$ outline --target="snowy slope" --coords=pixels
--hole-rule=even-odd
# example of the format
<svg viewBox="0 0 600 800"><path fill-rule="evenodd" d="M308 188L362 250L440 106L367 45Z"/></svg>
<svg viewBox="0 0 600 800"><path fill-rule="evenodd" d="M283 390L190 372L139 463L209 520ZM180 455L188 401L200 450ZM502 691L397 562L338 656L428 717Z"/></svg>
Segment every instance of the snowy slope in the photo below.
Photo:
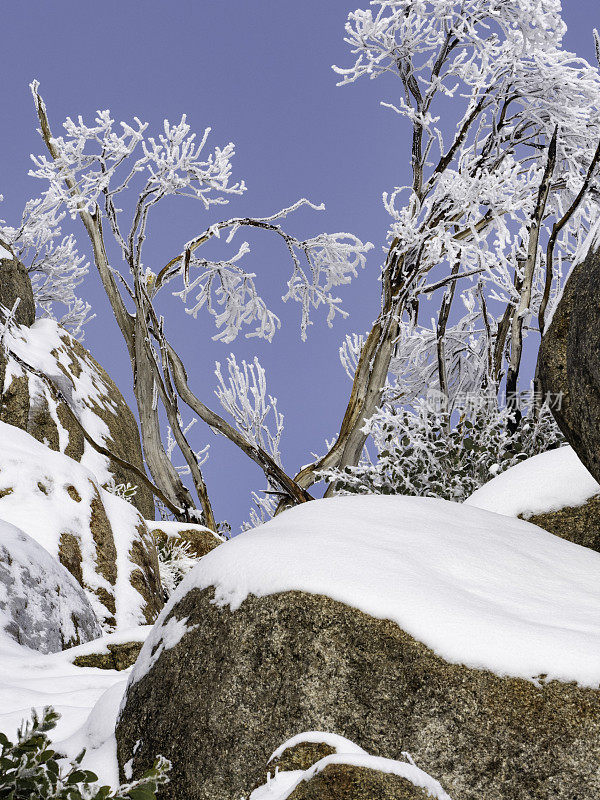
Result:
<svg viewBox="0 0 600 800"><path fill-rule="evenodd" d="M594 687L600 683L600 555L554 536L526 522L448 501L400 496L348 496L310 502L285 512L270 522L225 543L209 553L185 579L163 611L133 670L132 680L139 680L151 661L151 642L160 639L160 626L171 607L190 589L215 586L216 602L236 610L249 594L260 596L292 590L326 595L378 618L388 618L450 662L532 680L541 675Z"/></svg>
<svg viewBox="0 0 600 800"><path fill-rule="evenodd" d="M101 781L115 786L119 783L114 732L118 710L130 670L120 671L76 667L71 662L75 656L106 651L107 642L143 640L150 630L149 625L117 633L63 652L45 655L20 646L0 630L0 730L13 740L23 718L29 718L32 707L39 711L51 704L61 715L57 728L50 734L57 750L73 758L85 748L87 752L82 766L97 773Z"/></svg>
<svg viewBox="0 0 600 800"><path fill-rule="evenodd" d="M582 505L593 496L600 493L600 486L591 475L570 446L565 446L530 458L505 471L473 493L465 502L465 504L497 513L515 517L521 515L526 518L532 515L555 511L565 507Z"/></svg>

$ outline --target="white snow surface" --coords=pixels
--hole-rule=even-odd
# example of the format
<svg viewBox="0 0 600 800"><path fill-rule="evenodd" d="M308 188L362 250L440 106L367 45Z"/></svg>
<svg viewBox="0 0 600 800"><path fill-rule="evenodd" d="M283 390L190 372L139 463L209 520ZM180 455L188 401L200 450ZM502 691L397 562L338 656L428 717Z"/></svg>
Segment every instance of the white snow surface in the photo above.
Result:
<svg viewBox="0 0 600 800"><path fill-rule="evenodd" d="M11 259L11 261L14 257L12 253L2 245L0 243L0 259Z"/></svg>
<svg viewBox="0 0 600 800"><path fill-rule="evenodd" d="M286 800L302 781L309 781L328 766L334 764L342 764L365 768L388 774L392 774L404 778L415 786L424 789L434 800L451 800L438 781L412 763L372 756L351 743L352 747L348 752L340 752L324 757L305 771L300 770L277 772L274 777L269 776L266 784L254 790L250 796L249 800Z"/></svg>
<svg viewBox="0 0 600 800"><path fill-rule="evenodd" d="M176 521L146 520L146 525L150 531L156 530L160 530L168 537L173 537L178 538L180 533L187 531L207 532L220 541L226 541L224 537L203 525L194 523L184 523Z"/></svg>
<svg viewBox="0 0 600 800"><path fill-rule="evenodd" d="M225 543L206 555L178 588L156 622L157 630L176 603L191 589L214 587L216 604L236 610L249 595L263 596L294 590L327 596L380 619L389 619L449 662L538 682L539 676L596 687L600 682L600 554L564 540L522 520L439 499L396 496L344 496L310 502L284 512L272 520Z"/></svg>
<svg viewBox="0 0 600 800"><path fill-rule="evenodd" d="M600 491L600 486L579 459L574 450L569 445L531 457L521 462L502 473L478 489L466 500L465 504L497 513L515 517L521 515L526 518L532 515L555 511L567 507L581 506Z"/></svg>

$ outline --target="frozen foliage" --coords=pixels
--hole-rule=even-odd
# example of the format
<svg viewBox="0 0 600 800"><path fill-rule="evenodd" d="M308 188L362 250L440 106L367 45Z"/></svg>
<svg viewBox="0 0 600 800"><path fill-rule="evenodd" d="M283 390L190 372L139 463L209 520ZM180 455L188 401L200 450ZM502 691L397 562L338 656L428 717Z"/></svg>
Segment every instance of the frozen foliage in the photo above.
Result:
<svg viewBox="0 0 600 800"><path fill-rule="evenodd" d="M558 1L536 0L521 3L492 0L424 0L376 0L372 9L350 13L345 35L356 61L350 68L336 68L345 84L366 76L374 79L385 73L401 78L403 95L387 105L410 122L413 129L413 186L395 189L385 196L385 205L393 220L388 237L393 250L406 255L404 266L411 293L425 288L429 271L440 264L460 263L459 275L480 271L493 296L518 304L521 296L514 283L515 271L522 276L531 241L531 223L544 170L545 151L555 129L559 128L557 161L546 209L546 231L550 232L553 222L561 219L580 191L599 141L600 83L597 69L560 47L565 30ZM588 193L562 229L557 242L559 261L571 259L580 240L599 211L595 196ZM544 277L538 273L531 301L521 312L538 312ZM457 128L449 137L438 124L442 116L448 118L448 108ZM541 267L545 255L539 242L536 258ZM403 206L397 205L403 192L409 193Z"/></svg>
<svg viewBox="0 0 600 800"><path fill-rule="evenodd" d="M255 274L245 271L238 263L250 249L246 241L228 258L216 261L197 257L195 252L200 245L225 231L228 244L240 228L253 227L272 231L282 238L292 259L293 269L284 298L298 301L302 307L301 328L304 336L309 323L310 309L325 305L330 323L338 310L340 300L331 292L335 287L347 283L365 261L365 255L369 248L352 235L343 233L323 234L302 241L282 230L279 221L304 204L320 210L305 199L267 218L235 218L215 223L184 246L182 256L172 261L158 275L143 265L142 252L150 212L165 196L180 195L200 200L205 208L226 204L229 196L242 194L246 188L244 182L232 182L232 160L236 150L231 143L207 153L210 128L206 129L198 142L184 115L179 123L172 124L166 119L159 137L148 136L147 125L136 118L130 123L122 122L117 126L108 111L98 111L93 124L68 118L64 124L64 135L52 138L56 157L34 156L32 174L48 184L43 202L57 213L65 207L72 217L81 212L105 216L131 274L121 274L122 280L143 281L151 296L174 277L182 277L183 287L176 293L186 304L186 310L194 316L205 306L214 317L220 341L232 342L244 326L256 325L250 335L271 339L279 323L277 316L268 309L254 282ZM122 196L130 188L137 196L127 223L123 223ZM129 294L139 293L139 286L130 285ZM37 92L38 84L34 81L32 91Z"/></svg>
<svg viewBox="0 0 600 800"><path fill-rule="evenodd" d="M90 604L81 587L70 573L38 543L14 526L0 520L0 628L20 644L43 653L57 652L69 646L95 638L101 634L101 629Z"/></svg>
<svg viewBox="0 0 600 800"><path fill-rule="evenodd" d="M415 3L411 0L388 0L373 3L374 10L351 12L345 32L356 59L354 66L340 71L344 83L389 72L401 78L406 94L393 108L413 124L423 158L405 206L397 208L401 188L386 196L386 206L393 219L389 240L398 251L418 253L420 265L412 280L422 282L429 268L443 261L451 264L460 261L460 274L479 269L494 295L518 304L520 297L514 281L515 271L522 276L530 240L530 227L544 165L536 151L543 152L555 129L559 129L557 162L546 210L546 230L563 217L582 187L599 140L600 82L597 69L561 48L565 27L560 17L560 3L541 0L515 3L502 0L431 0ZM557 244L560 261L568 261L599 211L596 196L589 193L562 229ZM445 98L451 98L457 133L447 139L438 123ZM538 313L542 287L536 286L530 304L520 312ZM545 254L538 244L537 260L541 267Z"/></svg>
<svg viewBox="0 0 600 800"><path fill-rule="evenodd" d="M157 788L167 782L170 763L160 756L151 770L139 780L119 787L113 792L109 786L98 786L98 777L95 773L81 767L85 752L81 752L68 764L61 763L61 755L51 748L48 733L56 727L59 716L52 708L47 707L40 716L33 710L32 721L24 721L18 731L16 742L11 742L5 734L0 733L0 756L2 767L0 771L0 796L14 798L34 797L40 800L135 800L155 800Z"/></svg>
<svg viewBox="0 0 600 800"><path fill-rule="evenodd" d="M252 505L249 512L249 516L248 520L243 522L241 526L242 531L250 530L267 521L273 517L278 506L279 494L268 487L261 493L255 492L251 492L251 497Z"/></svg>
<svg viewBox="0 0 600 800"><path fill-rule="evenodd" d="M291 508L264 525L232 539L210 552L180 585L158 620L164 619L179 600L193 588L215 587L215 602L235 611L249 595L262 596L296 590L329 597L377 618L390 620L449 662L535 681L539 676L596 687L600 681L600 554L566 541L524 521L443 500L411 497L353 496L319 500Z"/></svg>
<svg viewBox="0 0 600 800"><path fill-rule="evenodd" d="M170 597L183 578L198 564L198 558L194 555L189 542L173 537L169 537L165 540L161 538L154 538L158 559L161 583L165 601Z"/></svg>
<svg viewBox="0 0 600 800"><path fill-rule="evenodd" d="M334 485L336 493L381 494L400 494L442 498L459 502L464 500L492 477L539 453L558 446L565 440L546 406L538 420L524 419L514 432L509 431L510 413L505 409L498 409L495 399L472 410L461 409L460 416L452 423L449 414L434 406L431 396L413 402L413 407L386 405L372 418L366 426L377 454L372 459L366 449L358 465L340 470L323 471L323 476Z"/></svg>
<svg viewBox="0 0 600 800"><path fill-rule="evenodd" d="M465 502L469 505L509 516L521 515L526 518L532 515L556 511L563 508L580 506L600 493L600 486L591 475L570 446L565 446L530 458L518 464L487 483L472 494Z"/></svg>
<svg viewBox="0 0 600 800"><path fill-rule="evenodd" d="M233 418L238 429L250 443L257 445L270 454L277 464L281 465L280 442L284 427L283 423L284 417L277 409L277 399L267 393L266 374L257 357L249 365L244 359L240 367L233 353L227 359L228 380L221 373L221 364L217 361L215 373L218 381L218 387L215 393L221 405Z"/></svg>
<svg viewBox="0 0 600 800"><path fill-rule="evenodd" d="M396 186L384 195L384 205L391 219L382 274L382 310L367 338L347 339L340 351L343 367L355 382L340 436L324 457L302 471L303 480L314 479L325 470L355 466L369 430L363 427L383 403L410 417L429 392L437 392L450 413L460 414L460 398L505 392L512 418L508 427L518 427L522 413L518 386L526 336L533 330L544 330L571 266L581 253L600 210L598 186L600 159L600 77L597 68L562 48L565 26L560 17L560 3L548 0L373 0L368 7L349 13L345 37L352 54L349 66L336 69L344 85L366 77L378 79L386 91L397 91L383 105L397 114L405 128L412 175L408 186Z"/></svg>
<svg viewBox="0 0 600 800"><path fill-rule="evenodd" d="M31 279L36 305L46 316L55 319L77 337L82 338L82 328L90 319L91 306L76 296L75 290L83 281L88 271L89 265L79 253L73 235L62 235L60 224L64 216L44 198L27 201L19 227L6 226L0 219L0 236L11 245L15 255L26 267Z"/></svg>

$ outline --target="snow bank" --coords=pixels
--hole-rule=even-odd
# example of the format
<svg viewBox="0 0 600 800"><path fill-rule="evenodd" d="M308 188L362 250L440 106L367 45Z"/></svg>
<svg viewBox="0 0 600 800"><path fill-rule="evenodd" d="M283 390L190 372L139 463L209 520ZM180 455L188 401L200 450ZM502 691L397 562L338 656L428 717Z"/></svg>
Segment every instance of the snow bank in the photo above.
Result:
<svg viewBox="0 0 600 800"><path fill-rule="evenodd" d="M215 603L236 610L249 594L260 596L294 590L325 595L377 618L390 619L449 662L532 680L542 675L591 687L600 684L600 554L558 538L527 522L444 500L396 496L347 496L310 502L285 512L267 523L224 543L204 557L180 585L157 621L157 631L174 605L191 589L215 587Z"/></svg>
<svg viewBox="0 0 600 800"><path fill-rule="evenodd" d="M476 491L466 500L465 504L497 513L515 517L520 515L526 518L532 515L554 511L567 507L581 506L600 491L600 486L591 475L570 446L564 446L532 457L503 472Z"/></svg>
<svg viewBox="0 0 600 800"><path fill-rule="evenodd" d="M437 781L411 762L406 762L372 756L356 745L343 737L325 733L309 732L295 737L276 750L270 760L281 754L285 749L301 742L323 742L334 746L338 752L321 759L305 771L299 770L276 772L274 778L269 774L266 784L253 791L248 800L285 800L291 795L301 782L310 780L330 765L340 764L369 769L404 778L415 786L423 789L435 800L452 800Z"/></svg>

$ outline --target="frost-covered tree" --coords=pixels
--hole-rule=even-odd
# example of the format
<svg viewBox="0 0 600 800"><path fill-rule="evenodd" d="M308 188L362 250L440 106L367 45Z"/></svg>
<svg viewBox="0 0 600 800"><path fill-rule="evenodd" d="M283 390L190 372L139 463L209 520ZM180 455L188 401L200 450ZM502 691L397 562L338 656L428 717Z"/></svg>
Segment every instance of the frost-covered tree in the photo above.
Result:
<svg viewBox="0 0 600 800"><path fill-rule="evenodd" d="M323 458L301 470L295 481L307 488L324 472L358 465L370 428L365 424L389 398L408 404L426 388L438 390L452 410L458 394L505 386L511 413L508 423L514 428L519 423L518 381L525 335L534 328L543 332L568 271L585 242L592 221L599 215L598 166L600 159L600 81L598 69L561 47L565 29L558 0L374 0L368 8L349 13L345 36L352 53L352 64L336 70L344 86L365 78L380 80L389 95L395 78L397 90L381 104L401 118L408 134L406 152L412 170L410 185L394 188L383 196L391 221L382 278L382 308L372 329L360 342L360 354L347 342L342 352L344 367L350 362L354 372L352 391L338 437ZM461 296L468 313L459 320L453 304Z"/></svg>
<svg viewBox="0 0 600 800"><path fill-rule="evenodd" d="M52 206L48 206L42 198L27 202L18 227L9 226L0 219L0 239L25 266L30 276L36 305L43 314L57 320L74 335L82 337L84 324L91 319L91 306L76 295L75 290L82 282L90 267L84 256L80 255L73 235L62 235L60 224L65 215Z"/></svg>
<svg viewBox="0 0 600 800"><path fill-rule="evenodd" d="M228 385L218 369L218 399L233 416L234 426L207 406L191 388L185 367L171 340L168 323L160 314L158 300L167 287L181 299L184 310L194 317L203 309L213 316L217 329L216 339L230 343L243 331L249 336L271 340L281 323L259 292L256 275L242 266L250 247L246 242L227 248L246 229L264 230L281 240L291 266L283 299L297 302L301 310L301 336L305 338L312 310L325 308L329 324L341 310L336 288L349 282L363 264L370 246L348 233L322 234L301 241L282 227L282 220L303 205L320 210L305 198L269 217L237 217L213 221L182 246L176 243L174 257L159 269L152 270L145 261L144 248L151 213L164 198L176 195L199 201L207 213L245 191L244 182L232 182L233 144L208 150L208 128L198 142L184 116L178 124L164 123L164 130L156 137L148 135L147 124L138 119L116 126L108 111L100 111L92 124L67 118L62 136L52 135L45 106L35 82L31 85L43 140L50 155L35 156L31 174L45 182L42 205L57 215L65 212L81 220L91 241L93 258L128 350L131 363L145 458L153 479L166 497L169 510L179 518L196 519L195 502L170 458L174 441L191 476L206 526L217 528L201 468L204 451L193 451L179 409L183 403L214 431L225 435L262 468L271 489L295 504L310 499L310 495L284 472L278 451L282 420L273 399L266 399L266 378L259 364L239 366L230 360ZM222 237L225 256L221 261L205 257L202 245ZM113 238L122 257L115 264L108 257L107 233ZM161 407L170 426L169 442L161 433ZM272 409L276 428L271 435L264 419Z"/></svg>

